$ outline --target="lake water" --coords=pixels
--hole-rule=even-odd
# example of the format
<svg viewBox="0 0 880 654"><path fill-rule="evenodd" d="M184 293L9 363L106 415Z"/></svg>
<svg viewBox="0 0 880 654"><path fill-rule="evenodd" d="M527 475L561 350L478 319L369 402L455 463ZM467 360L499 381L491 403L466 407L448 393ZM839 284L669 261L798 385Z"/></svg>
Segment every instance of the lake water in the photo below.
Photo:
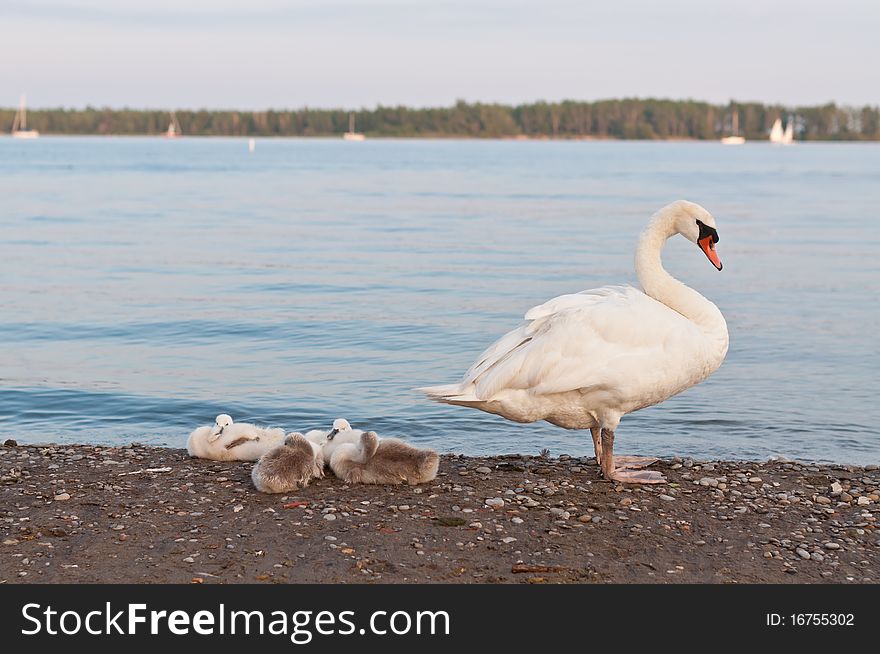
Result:
<svg viewBox="0 0 880 654"><path fill-rule="evenodd" d="M632 264L635 241L652 212L673 199L687 198L705 205L717 218L724 271L718 274L696 247L677 237L664 250L667 269L714 301L726 316L732 342L726 362L712 378L668 402L625 417L617 436L620 452L731 458L788 458L855 463L880 463L880 347L880 146L872 144L800 144L789 148L750 143L738 148L711 143L574 142L258 140L253 154L242 139L43 138L29 143L3 137L0 147L0 436L26 442L150 443L182 446L189 431L223 411L245 420L299 429L326 426L336 416L446 452L591 454L590 435L544 424L520 425L475 410L431 404L411 388L456 380L493 339L517 324L528 308L554 296L610 283L635 282Z"/></svg>

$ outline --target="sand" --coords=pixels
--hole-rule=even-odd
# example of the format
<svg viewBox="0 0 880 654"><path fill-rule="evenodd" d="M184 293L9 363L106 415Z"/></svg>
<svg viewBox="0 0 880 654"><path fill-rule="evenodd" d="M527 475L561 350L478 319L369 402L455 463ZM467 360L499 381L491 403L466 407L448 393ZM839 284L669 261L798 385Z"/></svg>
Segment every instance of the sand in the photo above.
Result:
<svg viewBox="0 0 880 654"><path fill-rule="evenodd" d="M250 484L250 463L224 463L190 459L183 450L132 445L116 448L83 445L19 446L11 444L0 448L0 583L80 582L187 583L626 583L635 582L664 583L877 583L880 579L880 472L876 466L859 467L786 462L705 462L675 459L654 464L670 480L668 484L640 487L603 482L593 459L514 456L482 457L443 456L437 480L420 486L349 486L329 474L300 492L284 496L259 494Z"/></svg>

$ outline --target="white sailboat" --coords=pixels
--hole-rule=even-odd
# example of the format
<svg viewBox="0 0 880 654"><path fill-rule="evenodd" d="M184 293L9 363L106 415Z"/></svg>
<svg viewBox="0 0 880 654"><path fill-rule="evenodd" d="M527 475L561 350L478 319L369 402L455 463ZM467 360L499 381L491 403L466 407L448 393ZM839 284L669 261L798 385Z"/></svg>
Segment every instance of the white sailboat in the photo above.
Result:
<svg viewBox="0 0 880 654"><path fill-rule="evenodd" d="M11 135L13 138L32 139L40 136L39 131L27 128L26 103L26 98L24 94L20 98L20 107L15 116L12 128Z"/></svg>
<svg viewBox="0 0 880 654"><path fill-rule="evenodd" d="M176 116L175 111L171 111L171 121L166 131L165 136L170 139L178 137L182 135L182 130Z"/></svg>
<svg viewBox="0 0 880 654"><path fill-rule="evenodd" d="M781 143L785 144L789 144L793 143L793 127L794 121L792 117L790 116L783 134Z"/></svg>
<svg viewBox="0 0 880 654"><path fill-rule="evenodd" d="M782 143L783 133L782 122L780 118L777 118L773 124L769 135L769 139L771 143Z"/></svg>
<svg viewBox="0 0 880 654"><path fill-rule="evenodd" d="M731 130L732 134L721 138L720 143L727 145L739 145L745 143L745 138L738 134L739 130L738 125L738 112L733 112L731 118Z"/></svg>
<svg viewBox="0 0 880 654"><path fill-rule="evenodd" d="M783 130L781 117L776 119L770 131L769 139L771 143L776 144L788 145L794 143L794 136L793 131L794 119L793 117L789 117L787 124L784 130Z"/></svg>
<svg viewBox="0 0 880 654"><path fill-rule="evenodd" d="M349 141L364 141L366 136L362 133L357 133L355 130L355 116L353 112L349 115L349 131L344 134L343 139Z"/></svg>

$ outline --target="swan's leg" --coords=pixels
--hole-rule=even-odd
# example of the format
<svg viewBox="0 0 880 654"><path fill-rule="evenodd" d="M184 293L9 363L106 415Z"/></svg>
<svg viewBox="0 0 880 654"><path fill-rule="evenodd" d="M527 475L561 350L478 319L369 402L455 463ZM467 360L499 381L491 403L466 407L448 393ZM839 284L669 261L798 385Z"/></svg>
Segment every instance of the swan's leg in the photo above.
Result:
<svg viewBox="0 0 880 654"><path fill-rule="evenodd" d="M594 445L594 450L597 462L601 467L601 455L602 451L601 440L601 427L591 427L591 434Z"/></svg>
<svg viewBox="0 0 880 654"><path fill-rule="evenodd" d="M631 472L615 467L615 460L613 454L614 431L602 428L601 435L602 459L601 464L602 472L606 479L626 483L662 483L666 481L662 474L652 471L645 471Z"/></svg>

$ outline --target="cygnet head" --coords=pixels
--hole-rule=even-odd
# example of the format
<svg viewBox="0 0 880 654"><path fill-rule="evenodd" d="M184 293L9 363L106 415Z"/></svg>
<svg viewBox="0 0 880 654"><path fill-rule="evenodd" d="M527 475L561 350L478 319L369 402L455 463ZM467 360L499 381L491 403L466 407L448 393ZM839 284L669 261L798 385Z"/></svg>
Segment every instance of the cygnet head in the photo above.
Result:
<svg viewBox="0 0 880 654"><path fill-rule="evenodd" d="M289 432L286 436L284 443L285 446L293 446L296 442L297 438L298 439L304 438L303 434L299 432Z"/></svg>
<svg viewBox="0 0 880 654"><path fill-rule="evenodd" d="M215 421L215 425L212 431L212 435L218 435L223 433L224 428L233 424L233 419L227 414L221 414L216 417Z"/></svg>
<svg viewBox="0 0 880 654"><path fill-rule="evenodd" d="M710 261L718 270L722 270L722 264L715 250L715 245L719 240L715 219L707 210L698 204L683 200L679 200L662 209L660 213L672 216L672 224L675 231L681 234L690 241L698 245Z"/></svg>
<svg viewBox="0 0 880 654"><path fill-rule="evenodd" d="M340 432L347 431L352 429L350 424L345 418L339 418L333 421L333 427L327 435L327 440L333 440L336 435Z"/></svg>

